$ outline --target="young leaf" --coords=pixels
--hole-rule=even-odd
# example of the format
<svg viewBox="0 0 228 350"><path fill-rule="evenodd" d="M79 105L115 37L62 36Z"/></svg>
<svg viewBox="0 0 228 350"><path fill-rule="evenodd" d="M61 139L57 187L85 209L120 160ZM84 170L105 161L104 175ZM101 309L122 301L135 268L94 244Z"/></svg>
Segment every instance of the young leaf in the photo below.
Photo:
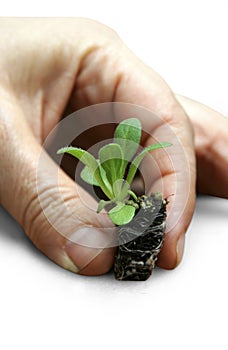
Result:
<svg viewBox="0 0 228 350"><path fill-rule="evenodd" d="M81 161L84 165L88 166L88 167L90 171L93 175L95 179L98 183L102 190L109 198L113 198L112 191L110 184L106 181L105 183L103 180L103 175L101 175L100 165L98 161L88 152L82 149L70 146L71 147L65 147L58 150L57 153L58 154L68 153L72 155Z"/></svg>
<svg viewBox="0 0 228 350"><path fill-rule="evenodd" d="M141 138L141 125L140 121L136 118L130 118L121 122L117 127L115 131L114 137L114 141L119 144L123 152L124 158L125 160L129 162L136 152Z"/></svg>
<svg viewBox="0 0 228 350"><path fill-rule="evenodd" d="M131 184L133 180L137 170L141 162L145 156L149 151L161 148L172 146L172 144L170 143L164 142L160 142L162 143L158 143L150 145L147 147L135 158L130 166L126 181L130 184Z"/></svg>
<svg viewBox="0 0 228 350"><path fill-rule="evenodd" d="M88 166L85 166L82 170L80 174L81 178L86 182L91 185L95 186L99 186L99 184L97 180L95 179L94 175L90 170Z"/></svg>
<svg viewBox="0 0 228 350"><path fill-rule="evenodd" d="M57 154L67 153L71 154L80 160L85 166L81 172L81 176L84 181L92 185L99 186L104 193L110 200L100 200L97 211L100 212L109 204L113 204L116 206L110 210L108 214L113 223L117 225L124 225L130 222L134 217L137 206L138 199L135 193L131 190L130 185L142 160L147 152L156 149L171 146L171 144L166 142L154 144L147 147L137 156L133 160L128 172L126 181L124 180L127 164L133 157L137 151L141 136L141 124L139 120L135 118L129 118L120 123L116 129L114 137L115 143L108 144L100 149L99 154L100 159L96 160L91 154L79 148L71 147L66 147L59 150ZM134 200L129 199L130 195Z"/></svg>
<svg viewBox="0 0 228 350"><path fill-rule="evenodd" d="M108 179L105 171L101 165L100 166L100 161L98 160L99 165L99 169L100 173L103 183L108 190L110 192L108 193L109 194L105 193L108 198L112 200L114 197L112 187Z"/></svg>
<svg viewBox="0 0 228 350"><path fill-rule="evenodd" d="M114 183L117 179L121 179L123 176L122 165L123 167L123 153L119 145L115 143L111 143L101 148L99 152L99 157L100 163L103 169L105 170L108 181L113 185Z"/></svg>
<svg viewBox="0 0 228 350"><path fill-rule="evenodd" d="M128 195L129 189L130 191L130 187L129 185L126 181L122 179L119 179L115 181L113 185L113 190L114 198L116 201L120 201L120 202L124 200Z"/></svg>
<svg viewBox="0 0 228 350"><path fill-rule="evenodd" d="M113 223L119 226L120 225L124 225L130 222L133 218L135 214L135 210L136 210L133 206L120 203L112 209L110 210L108 214Z"/></svg>
<svg viewBox="0 0 228 350"><path fill-rule="evenodd" d="M60 154L67 153L72 155L78 159L83 163L88 166L91 172L94 173L95 173L98 168L98 163L96 159L88 152L80 148L78 148L70 146L71 147L66 147L62 148L57 151L57 154ZM97 177L100 175L96 174Z"/></svg>

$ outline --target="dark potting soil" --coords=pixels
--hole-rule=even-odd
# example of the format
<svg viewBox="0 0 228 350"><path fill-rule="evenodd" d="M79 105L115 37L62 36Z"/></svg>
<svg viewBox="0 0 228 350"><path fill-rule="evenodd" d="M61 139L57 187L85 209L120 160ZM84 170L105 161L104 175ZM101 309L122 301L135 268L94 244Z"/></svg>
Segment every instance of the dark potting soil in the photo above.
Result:
<svg viewBox="0 0 228 350"><path fill-rule="evenodd" d="M139 208L133 220L128 224L118 227L118 235L119 245L115 259L114 266L114 272L117 280L132 280L143 281L149 278L154 268L157 257L162 247L165 235L166 207L168 202L166 199L162 199L161 194L153 194L149 197L143 196L139 198Z"/></svg>

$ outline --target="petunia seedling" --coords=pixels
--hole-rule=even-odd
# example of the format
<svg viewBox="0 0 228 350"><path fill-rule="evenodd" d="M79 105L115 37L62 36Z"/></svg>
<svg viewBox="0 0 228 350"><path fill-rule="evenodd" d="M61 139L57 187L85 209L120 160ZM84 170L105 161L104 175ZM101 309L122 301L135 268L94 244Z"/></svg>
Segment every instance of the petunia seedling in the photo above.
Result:
<svg viewBox="0 0 228 350"><path fill-rule="evenodd" d="M131 189L131 185L141 162L146 154L150 151L161 148L167 147L173 144L166 142L157 143L150 145L137 154L141 138L141 134L142 130L140 121L136 118L130 118L121 122L117 127L114 134L114 138L112 142L102 147L99 151L97 159L88 152L80 148L74 147L64 147L58 150L58 154L68 153L72 155L82 162L85 166L81 172L81 178L90 185L97 186L101 189L108 199L99 201L97 212L102 211L106 206L108 211L108 215L115 225L123 225L129 223L133 218L138 207L136 194Z"/></svg>

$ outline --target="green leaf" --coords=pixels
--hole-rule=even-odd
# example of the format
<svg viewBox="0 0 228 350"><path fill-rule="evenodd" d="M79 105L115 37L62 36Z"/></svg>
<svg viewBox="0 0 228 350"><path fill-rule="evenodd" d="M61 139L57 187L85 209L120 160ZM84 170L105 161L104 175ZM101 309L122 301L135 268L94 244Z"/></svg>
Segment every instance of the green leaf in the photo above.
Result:
<svg viewBox="0 0 228 350"><path fill-rule="evenodd" d="M123 153L120 146L115 143L111 143L101 148L99 152L99 157L100 163L103 169L105 170L108 181L113 185L114 183L117 179L121 179L123 176Z"/></svg>
<svg viewBox="0 0 228 350"><path fill-rule="evenodd" d="M89 169L91 173L99 185L102 190L108 197L108 198L112 198L113 197L111 185L107 181L103 181L103 177L105 180L105 176L102 173L102 169L100 169L100 165L98 161L88 152L82 149L70 146L71 147L65 147L58 150L57 153L58 154L68 153L72 155L81 161L84 165L88 166Z"/></svg>
<svg viewBox="0 0 228 350"><path fill-rule="evenodd" d="M110 218L113 222L114 224L120 226L120 225L124 225L130 222L133 218L135 214L135 210L136 210L133 206L120 203L112 209L110 210L108 214Z"/></svg>
<svg viewBox="0 0 228 350"><path fill-rule="evenodd" d="M71 147L65 147L58 150L57 154L61 154L66 153L73 155L74 157L78 159L89 168L92 173L95 173L98 169L99 165L96 159L88 152L80 148L78 148L70 146ZM98 176L100 175L96 174L97 177L100 177Z"/></svg>
<svg viewBox="0 0 228 350"><path fill-rule="evenodd" d="M118 181L117 179L113 185L113 192L115 196L118 196L119 194L122 190L125 183L125 180L121 179L118 179ZM129 185L128 188L129 190Z"/></svg>
<svg viewBox="0 0 228 350"><path fill-rule="evenodd" d="M121 122L117 127L115 131L114 137L114 141L119 144L123 152L124 158L127 162L129 162L137 151L139 143L140 143L141 135L141 125L140 121L136 118L130 118Z"/></svg>
<svg viewBox="0 0 228 350"><path fill-rule="evenodd" d="M105 171L101 165L100 166L100 161L98 160L99 165L99 169L102 180L105 186L109 191L109 194L105 193L106 194L108 198L112 200L114 197L112 187L108 179Z"/></svg>
<svg viewBox="0 0 228 350"><path fill-rule="evenodd" d="M100 200L98 205L97 212L98 213L100 213L105 207L107 205L111 203L111 201Z"/></svg>
<svg viewBox="0 0 228 350"><path fill-rule="evenodd" d="M149 151L161 148L172 146L172 144L167 142L161 142L163 143L158 143L150 145L143 150L133 161L129 169L129 170L126 181L130 184L131 184L133 180L137 170L141 162L145 156Z"/></svg>
<svg viewBox="0 0 228 350"><path fill-rule="evenodd" d="M128 193L130 188L129 184L124 180L122 179L117 179L113 185L113 189L114 199L116 201L123 201L127 196L128 198Z"/></svg>
<svg viewBox="0 0 228 350"><path fill-rule="evenodd" d="M86 182L91 185L95 186L99 186L99 184L97 180L95 179L94 175L90 170L88 166L85 166L82 170L80 174L81 178Z"/></svg>

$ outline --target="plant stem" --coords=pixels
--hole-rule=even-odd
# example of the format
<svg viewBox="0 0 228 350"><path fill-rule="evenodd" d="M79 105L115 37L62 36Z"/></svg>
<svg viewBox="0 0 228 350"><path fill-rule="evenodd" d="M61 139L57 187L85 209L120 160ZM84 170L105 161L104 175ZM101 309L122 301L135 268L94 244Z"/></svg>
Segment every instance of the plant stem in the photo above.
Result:
<svg viewBox="0 0 228 350"><path fill-rule="evenodd" d="M138 199L136 195L133 191L130 190L128 191L129 195L133 196L132 197L135 201L136 203L138 200Z"/></svg>

